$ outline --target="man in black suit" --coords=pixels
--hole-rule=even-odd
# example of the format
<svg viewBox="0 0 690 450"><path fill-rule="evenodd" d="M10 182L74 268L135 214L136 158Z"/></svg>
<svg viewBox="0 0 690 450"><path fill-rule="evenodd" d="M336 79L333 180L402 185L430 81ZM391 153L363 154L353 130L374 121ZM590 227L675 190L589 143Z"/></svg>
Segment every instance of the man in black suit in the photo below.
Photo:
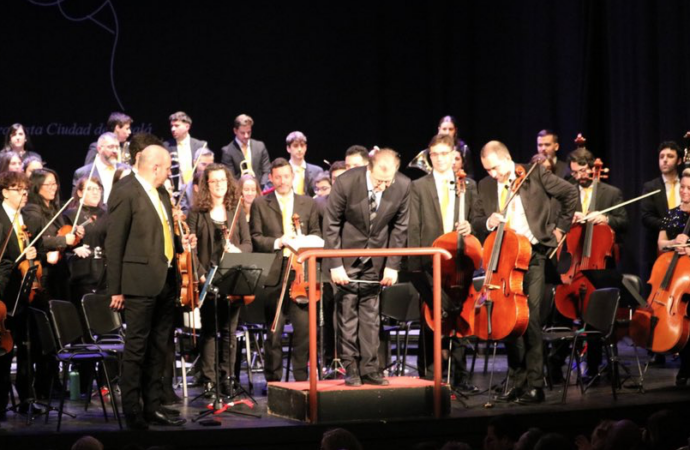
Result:
<svg viewBox="0 0 690 450"><path fill-rule="evenodd" d="M2 297L8 312L5 326L10 331L16 346L17 366L16 387L20 402L18 411L25 414L29 408L27 401L33 397L32 388L29 384L28 368L27 328L28 298L20 299L16 307L16 313L12 316L19 293L23 277L15 261L21 254L24 249L18 233L22 225L28 224L27 218L20 211L26 204L28 197L28 180L22 172L2 172L0 176L0 190L2 194L2 205L0 209L0 247L7 241L7 245L0 264L2 275ZM13 349L8 353L0 356L0 418L4 418L11 387L11 363L15 353ZM41 247L41 239L34 246L27 249L23 259L34 260L38 258L38 251ZM28 232L35 236L41 230L28 228ZM34 407L33 414L41 413L40 409Z"/></svg>
<svg viewBox="0 0 690 450"><path fill-rule="evenodd" d="M538 403L544 401L543 382L543 358L539 309L544 293L544 271L547 252L555 247L564 234L569 230L578 201L577 192L573 185L538 166L526 180L515 198L509 205L507 220L498 212L505 200L511 184L516 178L515 165L506 146L499 141L491 141L482 148L481 155L482 165L489 175L478 183L478 199L471 222L474 229L485 234L494 231L501 221L509 220L511 228L518 234L527 238L532 245L532 252L527 273L524 279L523 288L528 297L529 321L526 333L521 337L506 342L510 372L515 386L505 394L498 397L498 401L516 401L523 404ZM550 219L550 198L556 198L561 206L555 223Z"/></svg>
<svg viewBox="0 0 690 450"><path fill-rule="evenodd" d="M646 274L650 273L657 256L657 242L661 228L661 223L669 209L676 207L680 204L679 173L683 158L680 146L673 141L665 141L660 144L658 150L658 162L661 175L643 184L643 194L659 190L660 192L652 196L644 198L641 202L641 208L642 222L646 231L645 260Z"/></svg>
<svg viewBox="0 0 690 450"><path fill-rule="evenodd" d="M367 167L353 168L340 175L330 194L324 225L325 247L332 249L359 249L402 248L406 244L411 181L398 172L400 162L398 154L390 149L381 149L371 158ZM378 353L379 341L379 286L390 286L396 283L401 261L401 257L379 258L360 257L332 259L329 263L332 281L338 286L335 294L338 326L338 352L346 370L346 385L358 386L364 383L387 386L388 382L379 371Z"/></svg>
<svg viewBox="0 0 690 450"><path fill-rule="evenodd" d="M109 132L114 133L119 143L119 152L122 152L129 136L131 135L131 126L133 119L129 116L123 113L117 112L110 113L110 115L106 124L106 131ZM88 165L94 162L98 153L98 142L94 142L89 145L89 149L83 165ZM132 165L135 161L131 161Z"/></svg>
<svg viewBox="0 0 690 450"><path fill-rule="evenodd" d="M97 156L93 162L77 169L73 176L73 188L75 188L82 177L87 177L92 173L94 178L98 178L101 182L103 186L103 201L107 202L112 189L115 174L118 169L128 167L124 164L118 163L118 154L120 150L120 144L116 135L111 132L106 132L99 137L97 147ZM95 169L91 170L95 164Z"/></svg>
<svg viewBox="0 0 690 450"><path fill-rule="evenodd" d="M307 138L301 131L293 131L286 138L286 149L290 156L289 162L293 169L294 175L293 188L296 194L301 195L306 195L313 197L315 193L312 184L314 179L323 172L322 168L316 165L305 162L305 156L307 149Z"/></svg>
<svg viewBox="0 0 690 450"><path fill-rule="evenodd" d="M446 233L458 230L464 237L472 232L468 219L472 212L472 206L476 198L476 183L469 178L464 178L464 212L460 214L460 201L457 195L456 176L454 162L454 141L452 136L439 134L433 137L428 147L433 172L412 182L408 239L408 247L431 247L436 239ZM433 294L433 267L431 257L409 257L408 268L413 274L413 284L429 307L432 308ZM452 384L457 390L475 392L475 387L467 383L469 375L465 363L465 355L466 341L453 337L452 357L455 363ZM423 361L421 367L429 378L433 365L430 356L433 350L433 336L430 330L424 327L424 354L419 356ZM442 291L442 302L444 313L459 314L463 304L455 304L447 293ZM471 283L472 273L467 283Z"/></svg>
<svg viewBox="0 0 690 450"><path fill-rule="evenodd" d="M182 425L186 420L170 415L161 405L162 379L168 339L171 332L175 299L179 290L179 278L175 255L183 250L182 245L174 236L172 225L172 210L169 194L162 186L170 174L171 160L168 151L160 146L148 146L139 155L137 172L118 183L108 202L110 224L105 244L108 261L108 291L111 296L111 308L118 311L125 310L127 327L121 377L122 403L128 427L132 429L146 429L149 423L161 425Z"/></svg>
<svg viewBox="0 0 690 450"><path fill-rule="evenodd" d="M294 214L299 215L302 234L321 236L316 205L312 198L295 194L293 190L294 175L290 163L283 158L277 158L271 165L269 176L275 190L267 195L255 199L251 206L250 227L254 252L277 253L281 251L285 257L289 252L284 243L295 236L292 218ZM293 326L293 350L292 354L293 374L296 381L306 381L308 377L308 353L309 341L308 298L291 301L287 288L275 333L269 331L265 344L264 374L267 382L280 381L282 377L282 335L285 321L284 316L288 315ZM277 286L266 293L271 303L267 311L267 323L271 324L274 318L281 286ZM290 284L294 278L293 271L287 280ZM282 263L286 265L287 260L284 256ZM281 270L291 270L288 266Z"/></svg>
<svg viewBox="0 0 690 450"><path fill-rule="evenodd" d="M537 149L539 154L543 155L551 161L552 168L552 172L556 175L562 178L567 178L569 174L569 168L565 161L557 159L557 153L560 146L558 141L558 137L553 131L546 129L539 131L537 138Z"/></svg>
<svg viewBox="0 0 690 450"><path fill-rule="evenodd" d="M179 195L183 186L191 184L193 176L193 168L196 161L195 156L198 150L207 147L207 142L193 138L188 134L192 124L192 118L184 112L179 111L169 116L170 127L173 140L167 141L165 145L171 155L172 163L171 169L174 192Z"/></svg>
<svg viewBox="0 0 690 450"><path fill-rule="evenodd" d="M235 135L235 139L223 148L221 162L229 167L235 179L239 179L244 171L248 171L253 174L260 183L263 190L269 185L270 160L268 152L264 143L251 138L254 121L251 117L245 114L235 117L233 131Z"/></svg>

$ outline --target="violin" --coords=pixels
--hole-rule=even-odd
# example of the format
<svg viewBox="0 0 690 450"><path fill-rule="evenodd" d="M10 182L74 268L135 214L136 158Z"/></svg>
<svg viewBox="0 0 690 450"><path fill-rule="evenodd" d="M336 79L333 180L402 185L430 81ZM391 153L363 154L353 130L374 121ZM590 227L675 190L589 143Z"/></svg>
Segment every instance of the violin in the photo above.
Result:
<svg viewBox="0 0 690 450"><path fill-rule="evenodd" d="M571 228L566 237L563 245L559 250L559 267L568 267L561 275L562 284L557 286L555 297L555 306L562 315L571 319L581 318L587 307L591 293L596 289L582 273L583 270L601 270L606 269L607 263L613 256L615 241L615 233L609 225L604 223L594 224L588 220L585 224L576 223ZM596 200L598 187L600 180L608 170L603 168L603 162L599 159L595 159L591 174L592 182L591 198L587 213L596 211Z"/></svg>
<svg viewBox="0 0 690 450"><path fill-rule="evenodd" d="M472 235L463 236L459 231L451 231L440 236L432 243L432 247L447 249L454 257L447 261L442 261L441 266L442 288L449 297L455 311L442 319L442 335L462 337L473 335L475 316L475 302L477 295L472 282L474 271L480 267L482 255L482 247L478 239ZM462 169L456 173L456 193L459 206L459 215L458 219L461 223L466 220L465 205L466 186L465 182L466 174ZM429 328L433 331L433 310L424 302L422 306L424 317Z"/></svg>
<svg viewBox="0 0 690 450"><path fill-rule="evenodd" d="M181 288L179 301L181 306L190 311L194 311L199 305L199 280L190 243L188 247L182 253L178 255L177 262L181 277ZM184 220L184 216L177 210L175 225L175 234L179 236L190 235L190 228Z"/></svg>
<svg viewBox="0 0 690 450"><path fill-rule="evenodd" d="M483 259L487 262L485 280L477 304L474 333L479 338L485 340L499 340L510 337L519 337L526 331L529 320L529 310L526 296L523 291L523 280L531 259L531 245L528 239L506 226L506 221L501 221L494 232L489 235L485 241L483 249ZM518 193L525 180L538 164L533 164L527 174L522 166L514 167L517 177L511 185L510 195L501 213L506 219L509 206Z"/></svg>
<svg viewBox="0 0 690 450"><path fill-rule="evenodd" d="M291 256L291 267L295 272L295 277L290 287L290 297L293 302L300 304L306 304L309 300L309 283L305 280L306 262L299 264L293 254ZM303 235L301 229L300 218L298 214L293 214L292 219L294 227L298 238ZM316 287L316 292L317 302L321 296L319 284L317 282Z"/></svg>
<svg viewBox="0 0 690 450"><path fill-rule="evenodd" d="M688 342L690 335L690 318L686 316L687 306L687 295L690 295L690 257L674 251L661 254L655 261L648 283L652 286L646 307L637 308L633 314L630 326L630 336L635 344L656 353L675 353L681 351ZM690 218L685 226L683 234L690 234Z"/></svg>
<svg viewBox="0 0 690 450"><path fill-rule="evenodd" d="M42 266L40 262L32 259L32 260L25 259L19 263L18 268L20 271L22 277L26 276L28 271L35 266L37 266L36 276L32 284L31 290L29 294L29 303L33 302L37 294L42 291L41 279L42 275ZM29 247L31 236L27 229L26 225L23 225L21 229L19 238L22 240L25 248Z"/></svg>
<svg viewBox="0 0 690 450"><path fill-rule="evenodd" d="M7 315L7 308L4 302L0 300L0 356L6 355L12 351L14 344L12 336L10 331L5 327L5 322Z"/></svg>
<svg viewBox="0 0 690 450"><path fill-rule="evenodd" d="M64 225L57 231L57 236L65 236L69 234L74 234L75 238L74 242L71 247L77 247L81 243L82 237L75 232L76 226L72 225ZM56 250L47 253L46 257L46 261L50 264L57 264L61 259L63 255L64 250ZM96 221L97 216L93 215L79 225L83 227L87 225Z"/></svg>

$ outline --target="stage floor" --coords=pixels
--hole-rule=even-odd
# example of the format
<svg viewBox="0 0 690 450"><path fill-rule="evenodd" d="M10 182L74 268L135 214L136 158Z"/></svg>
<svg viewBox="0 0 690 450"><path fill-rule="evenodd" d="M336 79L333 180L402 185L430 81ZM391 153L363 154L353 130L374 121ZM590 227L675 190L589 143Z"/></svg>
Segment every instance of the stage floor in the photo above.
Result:
<svg viewBox="0 0 690 450"><path fill-rule="evenodd" d="M216 427L206 427L190 420L207 405L204 399L192 400L200 391L200 387L190 387L190 395L179 408L189 422L181 428L152 427L149 432L120 431L109 408L109 422L105 424L99 401L95 398L85 413L82 402L66 401L66 411L77 415L76 419L64 415L61 432L56 434L57 414L52 412L47 425L43 415L27 426L25 417L8 412L6 421L0 423L0 448L40 448L44 450L67 448L79 437L88 434L100 438L109 450L135 444L143 448L154 445L163 445L181 449L207 449L224 448L271 449L279 444L282 449L316 449L323 431L338 426L349 428L362 440L365 448L404 449L426 441L439 444L452 439L466 441L478 449L485 433L486 423L491 417L501 414L511 414L523 429L535 426L572 435L583 433L589 434L598 421L604 418L631 418L641 425L651 413L664 407L685 412L690 402L690 388L676 388L674 384L678 361L669 356L664 367L649 366L644 379L644 392L626 386L619 391L618 400L613 399L609 382L605 380L582 395L574 384L569 388L567 405L561 404L561 385L546 391L546 403L530 406L492 402L488 408L489 395L474 395L462 401L452 400L450 416L440 419L416 419L348 422L310 425L302 422L267 415L267 397L260 394L265 384L260 373L254 373L256 406L252 410L241 404L234 410L262 415L257 418L228 413L216 416L222 423ZM484 359L479 356L472 383L483 389L488 387L489 375L482 373ZM630 347L620 344L622 363L637 376L637 366ZM505 355L498 355L494 384L504 379L506 367ZM646 352L639 350L640 355L646 362ZM246 375L243 371L243 386L247 384ZM631 386L635 381L628 380L624 385ZM411 369L406 375L416 375Z"/></svg>

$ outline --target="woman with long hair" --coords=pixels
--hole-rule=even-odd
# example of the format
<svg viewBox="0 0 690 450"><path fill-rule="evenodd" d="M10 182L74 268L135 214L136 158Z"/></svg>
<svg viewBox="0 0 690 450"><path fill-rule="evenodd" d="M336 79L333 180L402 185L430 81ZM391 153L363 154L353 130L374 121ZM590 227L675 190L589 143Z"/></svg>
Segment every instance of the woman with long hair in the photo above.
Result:
<svg viewBox="0 0 690 450"><path fill-rule="evenodd" d="M5 136L3 151L13 151L17 153L22 160L22 161L29 157L35 157L41 160L41 156L37 153L31 151L32 147L31 142L22 124L16 123L10 126Z"/></svg>
<svg viewBox="0 0 690 450"><path fill-rule="evenodd" d="M250 215L251 205L256 198L262 195L262 193L260 189L258 180L253 176L249 174L244 174L239 180L239 189L243 205L243 209L248 223L250 219Z"/></svg>
<svg viewBox="0 0 690 450"><path fill-rule="evenodd" d="M23 172L22 161L21 157L17 153L13 151L4 151L0 153L0 173L8 171L15 172Z"/></svg>
<svg viewBox="0 0 690 450"><path fill-rule="evenodd" d="M197 235L197 244L196 249L198 258L200 282L205 282L205 275L212 264L219 264L225 253L246 253L252 251L251 237L245 214L240 210L232 235L228 236L240 199L239 188L228 168L222 164L210 164L205 170L200 180L198 192L194 195L194 204L187 220L191 233ZM202 328L201 337L202 379L207 397L212 397L216 378L215 365L215 315L217 311L221 338L218 364L219 370L220 390L223 395L232 395L236 349L236 339L235 334L239 320L240 302L218 297L208 297L200 310Z"/></svg>

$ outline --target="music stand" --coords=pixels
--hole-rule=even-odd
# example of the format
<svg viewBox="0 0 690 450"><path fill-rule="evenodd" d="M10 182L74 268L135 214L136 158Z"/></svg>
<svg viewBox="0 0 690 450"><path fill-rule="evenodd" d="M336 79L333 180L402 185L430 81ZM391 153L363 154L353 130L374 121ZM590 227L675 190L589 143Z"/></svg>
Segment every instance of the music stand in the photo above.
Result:
<svg viewBox="0 0 690 450"><path fill-rule="evenodd" d="M219 299L231 296L248 296L255 295L257 289L265 279L275 258L274 254L250 253L224 254L220 265L212 268L206 283L202 291L202 299L209 292L213 292L215 296L215 323L216 327L215 366L216 381L215 385L216 395L213 403L208 405L208 409L198 414L192 421L195 422L209 415L227 412L258 418L262 416L245 412L235 411L228 409L234 406L243 403L252 408L256 402L246 390L238 383L240 392L230 399L245 393L254 403L246 399L234 402L224 402L223 398L220 393L219 352L221 338L218 323L218 312L217 303Z"/></svg>

